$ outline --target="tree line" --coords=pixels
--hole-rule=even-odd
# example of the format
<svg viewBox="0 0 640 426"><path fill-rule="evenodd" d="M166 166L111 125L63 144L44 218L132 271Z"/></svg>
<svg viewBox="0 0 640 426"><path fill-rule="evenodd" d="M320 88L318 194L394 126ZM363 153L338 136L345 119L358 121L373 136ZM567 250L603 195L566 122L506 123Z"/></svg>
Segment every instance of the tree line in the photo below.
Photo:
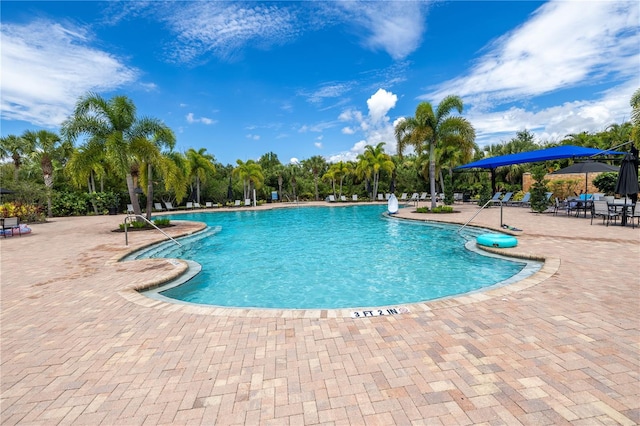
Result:
<svg viewBox="0 0 640 426"><path fill-rule="evenodd" d="M184 201L226 203L236 199L252 198L254 189L259 199L271 202L271 192L277 192L279 201L320 200L330 194L336 196L358 194L360 200L375 199L378 193L429 192L433 209L439 193L451 194L444 198L451 203L453 191L477 195L489 186L487 173L455 173L455 167L485 157L526 151L564 144L610 149L626 141L639 139L638 108L640 94L638 89L631 101L631 122L611 125L601 132L569 134L560 142L537 141L527 129L518 132L511 140L479 148L475 141L475 131L471 123L460 115L463 111L462 98L449 95L436 106L424 101L417 106L415 114L399 121L395 129L397 154L385 153L386 140L367 147L355 160L330 163L321 156L314 156L296 163L283 164L273 152L266 153L256 160L237 160L235 165L220 163L204 148L178 152L174 150L176 139L174 132L158 119L138 115L134 103L125 95L106 99L96 93L88 93L78 100L70 117L62 123L59 134L48 130L27 130L21 135L10 135L0 138L0 176L3 188L13 193L3 196L3 216L19 214L29 221L57 215L103 214L107 209L115 208L121 211L126 204L131 204L136 215L144 212L150 220L154 202L168 201L180 206ZM532 165L525 164L499 168L496 180L507 190L519 190L523 173L531 170ZM566 160L546 164L547 168L556 169L566 165Z"/></svg>

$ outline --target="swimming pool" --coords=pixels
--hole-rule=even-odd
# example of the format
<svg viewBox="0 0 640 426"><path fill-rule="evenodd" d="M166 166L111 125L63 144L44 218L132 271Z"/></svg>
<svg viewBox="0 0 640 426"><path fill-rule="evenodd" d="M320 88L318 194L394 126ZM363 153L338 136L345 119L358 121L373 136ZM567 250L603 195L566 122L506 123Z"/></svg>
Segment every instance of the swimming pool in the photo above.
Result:
<svg viewBox="0 0 640 426"><path fill-rule="evenodd" d="M160 292L162 296L192 303L236 307L301 309L322 309L389 306L430 300L469 292L508 280L525 268L526 262L482 255L464 248L465 242L486 231L469 228L458 234L456 225L428 224L385 218L382 213L387 209L385 205L363 205L357 206L284 208L265 211L204 212L173 215L171 220L192 220L206 222L208 227L204 232L182 239L183 247L167 242L134 254L133 258L172 257L195 261L203 266L201 272L186 283Z"/></svg>

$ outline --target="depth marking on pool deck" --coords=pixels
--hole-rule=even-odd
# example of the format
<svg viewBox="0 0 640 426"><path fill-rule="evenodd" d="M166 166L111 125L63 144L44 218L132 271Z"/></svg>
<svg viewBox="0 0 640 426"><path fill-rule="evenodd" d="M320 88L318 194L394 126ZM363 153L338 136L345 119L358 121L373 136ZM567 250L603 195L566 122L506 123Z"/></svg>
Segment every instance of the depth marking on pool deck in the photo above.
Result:
<svg viewBox="0 0 640 426"><path fill-rule="evenodd" d="M409 309L405 307L401 307L397 308L389 308L373 310L368 310L356 311L352 312L351 317L354 318L372 317L379 316L394 315L410 313Z"/></svg>

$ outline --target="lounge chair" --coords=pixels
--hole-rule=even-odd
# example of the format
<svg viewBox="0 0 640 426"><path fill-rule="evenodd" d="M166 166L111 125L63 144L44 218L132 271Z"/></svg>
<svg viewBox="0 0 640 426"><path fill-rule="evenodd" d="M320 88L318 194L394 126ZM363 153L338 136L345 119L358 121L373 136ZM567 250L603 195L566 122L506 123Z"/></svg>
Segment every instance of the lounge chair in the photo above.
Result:
<svg viewBox="0 0 640 426"><path fill-rule="evenodd" d="M492 198L489 201L493 203L494 202L500 201L501 195L502 197L502 192L496 192Z"/></svg>
<svg viewBox="0 0 640 426"><path fill-rule="evenodd" d="M154 203L154 206L155 210L159 211L163 211L164 209L161 204L162 203Z"/></svg>
<svg viewBox="0 0 640 426"><path fill-rule="evenodd" d="M132 204L127 204L127 214L134 214L134 209Z"/></svg>
<svg viewBox="0 0 640 426"><path fill-rule="evenodd" d="M358 200L358 196L357 194L353 194L352 196L352 200L355 202L359 201Z"/></svg>
<svg viewBox="0 0 640 426"><path fill-rule="evenodd" d="M409 201L416 201L416 203L419 199L419 194L417 193L413 193Z"/></svg>
<svg viewBox="0 0 640 426"><path fill-rule="evenodd" d="M206 202L205 204L205 208L212 208L213 206L212 202Z"/></svg>
<svg viewBox="0 0 640 426"><path fill-rule="evenodd" d="M336 202L335 196L333 195L329 195L326 200L326 201L331 202Z"/></svg>
<svg viewBox="0 0 640 426"><path fill-rule="evenodd" d="M342 202L346 202L347 201L345 196L343 194L342 196L341 194L340 199Z"/></svg>
<svg viewBox="0 0 640 426"><path fill-rule="evenodd" d="M198 202L194 202L193 204L194 208L202 208L202 207Z"/></svg>
<svg viewBox="0 0 640 426"><path fill-rule="evenodd" d="M510 201L512 196L513 196L513 192L507 192L501 200L502 204L507 206Z"/></svg>
<svg viewBox="0 0 640 426"><path fill-rule="evenodd" d="M391 194L389 193L385 193L385 199L387 202L390 198Z"/></svg>
<svg viewBox="0 0 640 426"><path fill-rule="evenodd" d="M531 196L530 192L526 192L528 193L525 193L522 199L518 201L509 201L506 205L513 206L529 206L530 202L530 196Z"/></svg>
<svg viewBox="0 0 640 426"><path fill-rule="evenodd" d="M607 227L612 218L615 222L620 215L621 217L621 212L618 212L610 208L608 202L604 200L595 200L592 205L592 209L591 226L593 223L593 218L600 215L603 219L603 225L606 220L606 225Z"/></svg>
<svg viewBox="0 0 640 426"><path fill-rule="evenodd" d="M164 203L166 207L167 211L176 210L175 206L174 208L171 202L167 202L165 201Z"/></svg>
<svg viewBox="0 0 640 426"><path fill-rule="evenodd" d="M16 229L18 230L18 234L21 236L22 232L19 223L19 218L17 217L7 217L9 218L4 218L2 221L2 232L4 237L6 238L7 234L7 230L11 230L11 235L13 236Z"/></svg>
<svg viewBox="0 0 640 426"><path fill-rule="evenodd" d="M377 194L377 200L380 201L384 201L384 195L382 193L378 193L380 194Z"/></svg>
<svg viewBox="0 0 640 426"><path fill-rule="evenodd" d="M251 206L251 199L245 199L244 204L244 206Z"/></svg>
<svg viewBox="0 0 640 426"><path fill-rule="evenodd" d="M239 200L235 200L234 207L241 207L241 201Z"/></svg>
<svg viewBox="0 0 640 426"><path fill-rule="evenodd" d="M186 205L186 209L193 209L194 205L193 207L193 202L187 202Z"/></svg>
<svg viewBox="0 0 640 426"><path fill-rule="evenodd" d="M399 201L407 201L408 197L407 193L402 193L401 197L400 197Z"/></svg>
<svg viewBox="0 0 640 426"><path fill-rule="evenodd" d="M419 200L422 201L427 201L428 197L428 193L426 192L422 192L420 195Z"/></svg>

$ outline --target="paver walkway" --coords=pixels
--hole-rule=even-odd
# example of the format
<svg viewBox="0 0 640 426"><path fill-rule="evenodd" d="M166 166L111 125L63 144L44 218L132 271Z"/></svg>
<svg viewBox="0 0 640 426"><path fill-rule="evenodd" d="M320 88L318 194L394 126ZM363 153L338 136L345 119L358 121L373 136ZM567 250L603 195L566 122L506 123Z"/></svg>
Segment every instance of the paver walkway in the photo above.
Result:
<svg viewBox="0 0 640 426"><path fill-rule="evenodd" d="M0 239L1 321L0 421L3 425L22 424L136 425L141 424L301 424L548 425L640 424L640 228L608 226L573 217L532 214L526 208L510 207L503 210L504 222L522 229L518 246L508 252L549 259L543 271L526 282L482 293L410 306L409 314L353 319L344 311L274 311L191 307L151 300L131 290L177 276L186 269L185 263L160 259L118 263L114 262L129 250L161 239L160 233L131 233L129 247L125 247L123 234L111 232L124 216L59 218L34 226L32 235ZM458 214L426 217L463 223L478 211L475 206L457 205ZM499 228L499 208L483 211L471 224ZM182 223L168 231L176 236L199 229L202 225ZM401 210L401 216L424 219L410 208Z"/></svg>

